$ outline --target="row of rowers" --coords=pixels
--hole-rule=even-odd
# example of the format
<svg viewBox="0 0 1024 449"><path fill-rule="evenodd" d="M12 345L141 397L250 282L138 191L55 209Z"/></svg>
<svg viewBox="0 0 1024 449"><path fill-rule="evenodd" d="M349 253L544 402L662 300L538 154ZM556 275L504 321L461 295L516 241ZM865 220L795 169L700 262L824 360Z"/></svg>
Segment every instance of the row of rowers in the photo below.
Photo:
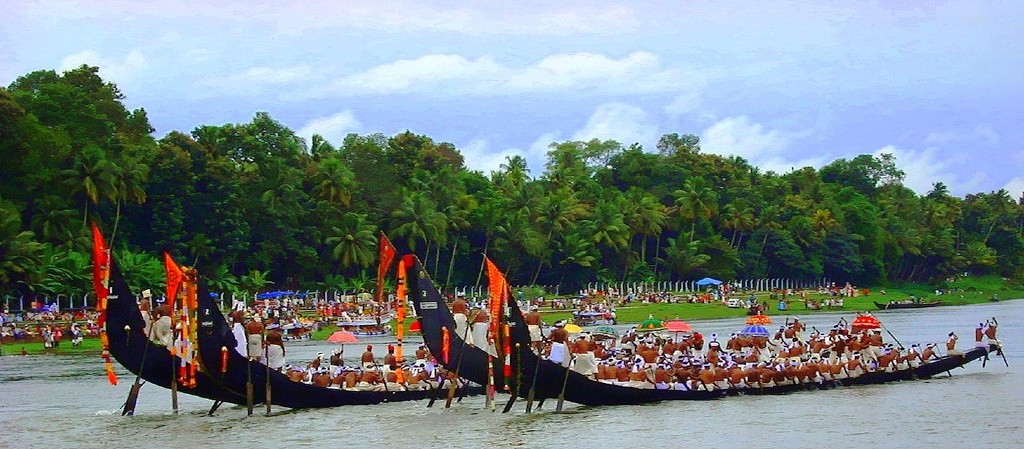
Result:
<svg viewBox="0 0 1024 449"><path fill-rule="evenodd" d="M346 366L342 358L342 350L338 349L328 358L322 352L304 366L286 363L286 354L279 330L264 327L259 320L246 320L240 312L230 314L233 322L232 331L236 341L235 350L240 354L286 374L292 381L308 383L324 387L341 388L358 391L394 391L427 389L436 385L437 379L444 377L454 379L454 375L433 363L428 348L422 345L416 349L414 363L403 363L397 359L394 346L388 344L388 352L383 358L382 363L378 364L370 346L361 354L359 366ZM266 339L262 336L266 329Z"/></svg>
<svg viewBox="0 0 1024 449"><path fill-rule="evenodd" d="M836 326L827 334L813 332L805 342L799 332L791 333L785 329L772 337L750 337L732 334L723 347L713 333L705 351L701 342L690 339L660 338L654 334L640 335L631 329L623 338L598 341L585 334L570 340L563 323L556 323L546 340L540 342L542 355L555 362L570 366L573 370L602 382L639 388L674 389L699 389L761 387L836 380L861 376L866 373L881 370L889 372L914 368L940 356L934 343L922 348L916 344L905 350L884 342L879 330L852 332L845 327ZM945 347L948 354L957 355L955 334L951 333ZM990 341L996 343L993 326Z"/></svg>
<svg viewBox="0 0 1024 449"><path fill-rule="evenodd" d="M389 344L382 363L378 363L373 352L373 347L368 345L360 358L360 366L356 367L345 365L340 350L336 350L328 359L320 352L306 367L290 366L284 370L293 381L310 383L323 387L343 388L347 390L372 391L410 391L436 388L438 379L443 377L452 381L456 379L455 375L434 362L426 346L421 344L415 351L415 359L412 363L397 359L394 346Z"/></svg>

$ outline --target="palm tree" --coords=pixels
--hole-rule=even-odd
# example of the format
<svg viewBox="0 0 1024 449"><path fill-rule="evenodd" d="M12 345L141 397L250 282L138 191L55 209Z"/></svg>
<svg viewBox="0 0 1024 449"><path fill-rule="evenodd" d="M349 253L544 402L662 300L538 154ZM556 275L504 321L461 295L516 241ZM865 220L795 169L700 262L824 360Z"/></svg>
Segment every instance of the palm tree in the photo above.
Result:
<svg viewBox="0 0 1024 449"><path fill-rule="evenodd" d="M71 196L81 195L84 203L83 226L87 225L89 208L89 203L98 204L101 198L109 198L115 187L114 165L107 159L103 150L93 145L87 145L76 158L71 168L60 171L60 175L63 180L62 184L68 188Z"/></svg>
<svg viewBox="0 0 1024 449"><path fill-rule="evenodd" d="M13 207L5 207L0 203L0 283L6 284L18 281L28 281L37 276L43 253L44 245L35 241L33 231L20 231L21 223L19 215Z"/></svg>
<svg viewBox="0 0 1024 449"><path fill-rule="evenodd" d="M113 185L108 197L116 203L116 212L114 225L111 234L111 241L116 233L121 213L122 202L133 201L140 205L146 201L146 192L144 187L149 175L149 166L133 159L127 158L118 165L112 165Z"/></svg>
<svg viewBox="0 0 1024 449"><path fill-rule="evenodd" d="M684 241L680 238L669 238L667 246L665 250L666 254L666 262L672 271L682 276L685 276L693 271L706 265L710 260L710 256L703 254L699 251L700 244L699 240L694 240Z"/></svg>
<svg viewBox="0 0 1024 449"><path fill-rule="evenodd" d="M77 213L72 209L66 209L64 201L54 195L47 195L38 201L31 219L33 231L46 242L63 243L73 240L75 234L72 230L72 223Z"/></svg>
<svg viewBox="0 0 1024 449"><path fill-rule="evenodd" d="M352 192L356 185L355 173L341 161L333 156L321 161L315 179L315 184L312 191L318 198L331 203L335 203L347 207L351 205Z"/></svg>
<svg viewBox="0 0 1024 449"><path fill-rule="evenodd" d="M839 227L841 225L834 217L831 211L827 209L817 209L812 215L810 219L816 237L819 242L823 241L829 232Z"/></svg>
<svg viewBox="0 0 1024 449"><path fill-rule="evenodd" d="M394 210L391 215L392 219L393 233L397 236L405 237L410 250L415 252L418 241L422 240L429 251L429 242L433 240L438 242L439 246L444 246L448 224L446 215L438 211L434 202L421 193L417 192L405 192L402 196L402 202L398 209Z"/></svg>
<svg viewBox="0 0 1024 449"><path fill-rule="evenodd" d="M600 255L591 239L574 233L566 236L557 245L561 258L558 263L567 266L576 265L580 267L591 268ZM567 270L563 269L559 282L563 281Z"/></svg>
<svg viewBox="0 0 1024 449"><path fill-rule="evenodd" d="M162 261L156 257L148 253L142 252L133 252L125 248L115 250L115 258L124 275L124 277L131 290L137 292L153 286L162 286L166 284L166 273L164 265Z"/></svg>
<svg viewBox="0 0 1024 449"><path fill-rule="evenodd" d="M343 215L339 226L332 226L330 232L331 236L327 237L325 244L333 246L332 253L333 257L339 261L343 267L358 266L364 268L369 267L373 262L377 243L376 228L368 222L366 215L349 212Z"/></svg>
<svg viewBox="0 0 1024 449"><path fill-rule="evenodd" d="M667 220L667 209L651 194L636 188L631 188L627 193L625 220L632 234L638 234L644 237L641 246L641 261L646 263L646 250L648 238L660 235Z"/></svg>
<svg viewBox="0 0 1024 449"><path fill-rule="evenodd" d="M691 242L694 238L696 221L701 218L709 220L718 212L718 195L711 189L705 186L703 181L698 178L689 178L684 184L683 189L677 190L672 193L675 199L675 211L680 218L686 220L690 220L691 227L690 232Z"/></svg>
<svg viewBox="0 0 1024 449"><path fill-rule="evenodd" d="M256 291L274 283L269 279L270 271L251 270L248 274L241 277L241 284L255 291Z"/></svg>
<svg viewBox="0 0 1024 449"><path fill-rule="evenodd" d="M520 155L506 156L506 161L499 166L499 171L498 175L501 181L499 188L507 193L520 191L525 185L528 179L529 170L527 166L527 161Z"/></svg>
<svg viewBox="0 0 1024 449"><path fill-rule="evenodd" d="M235 275L233 275L227 265L221 264L214 269L211 275L208 276L208 283L211 290L222 292L235 292L239 291L240 281Z"/></svg>
<svg viewBox="0 0 1024 449"><path fill-rule="evenodd" d="M600 200L595 206L591 218L584 221L584 226L590 228L593 242L598 245L604 244L617 253L629 247L629 229L625 222L625 216L622 211L621 201L609 200Z"/></svg>

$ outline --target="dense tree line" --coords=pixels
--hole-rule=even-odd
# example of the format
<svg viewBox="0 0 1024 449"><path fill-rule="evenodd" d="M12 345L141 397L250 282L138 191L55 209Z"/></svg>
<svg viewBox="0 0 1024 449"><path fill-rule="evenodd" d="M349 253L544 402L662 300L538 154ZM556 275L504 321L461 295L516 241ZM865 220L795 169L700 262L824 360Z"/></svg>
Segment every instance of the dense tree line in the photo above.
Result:
<svg viewBox="0 0 1024 449"><path fill-rule="evenodd" d="M697 136L670 134L661 137L655 151L612 141L552 142L545 167L528 167L521 156L509 157L498 171L488 174L468 170L456 146L407 131L393 136L352 134L333 144L316 135L309 143L262 111L248 123L200 126L190 132L173 131L156 140L144 109L126 110L119 88L97 76L98 68L84 66L67 72L37 71L20 77L0 93L0 292L48 293L88 291L88 222L97 221L108 235L134 286L159 284L162 274L158 254L166 249L187 264L196 263L217 289L369 287L373 275L378 231L385 231L402 251L416 252L441 283L464 285L478 282L483 251L505 266L512 283L577 285L592 281L645 281L691 279L712 275L724 279L774 277L847 280L863 285L934 280L965 272L1021 277L1024 269L1024 205L1004 190L953 197L940 181L923 197L900 184L904 175L890 155L839 159L818 170L808 167L783 174L761 171L741 158L702 153Z"/></svg>

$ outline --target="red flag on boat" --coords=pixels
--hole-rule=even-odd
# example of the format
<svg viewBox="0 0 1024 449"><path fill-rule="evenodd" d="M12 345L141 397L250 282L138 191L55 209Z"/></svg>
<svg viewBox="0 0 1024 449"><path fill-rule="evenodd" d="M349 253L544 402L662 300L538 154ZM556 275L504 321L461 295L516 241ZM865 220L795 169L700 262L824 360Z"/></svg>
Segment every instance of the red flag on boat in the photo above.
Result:
<svg viewBox="0 0 1024 449"><path fill-rule="evenodd" d="M490 330L497 332L504 305L508 298L508 284L502 273L490 259L484 256L488 274L490 302Z"/></svg>
<svg viewBox="0 0 1024 449"><path fill-rule="evenodd" d="M98 325L102 327L106 319L106 303L109 292L110 260L110 252L98 227L95 223L92 223L93 244L93 284L95 292L97 296L97 311L99 312Z"/></svg>
<svg viewBox="0 0 1024 449"><path fill-rule="evenodd" d="M384 280L396 255L396 250L384 232L381 231L379 241L379 261L377 275L377 287L375 292L377 304L383 304L384 296Z"/></svg>
<svg viewBox="0 0 1024 449"><path fill-rule="evenodd" d="M167 252L164 253L167 281L167 303L173 312L175 304L175 299L179 291L180 291L184 276L184 273Z"/></svg>

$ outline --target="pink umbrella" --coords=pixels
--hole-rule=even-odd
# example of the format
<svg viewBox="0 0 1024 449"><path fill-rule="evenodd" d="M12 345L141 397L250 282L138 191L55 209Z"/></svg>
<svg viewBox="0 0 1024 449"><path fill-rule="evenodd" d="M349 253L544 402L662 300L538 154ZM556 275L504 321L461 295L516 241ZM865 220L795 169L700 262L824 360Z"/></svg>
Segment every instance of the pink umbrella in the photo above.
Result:
<svg viewBox="0 0 1024 449"><path fill-rule="evenodd" d="M692 327L684 321L678 320L672 320L665 323L666 329L671 332L679 332L692 333L693 331Z"/></svg>
<svg viewBox="0 0 1024 449"><path fill-rule="evenodd" d="M328 342L345 344L346 343L354 343L358 342L358 339L353 333L345 331L337 331L330 335L327 340Z"/></svg>

